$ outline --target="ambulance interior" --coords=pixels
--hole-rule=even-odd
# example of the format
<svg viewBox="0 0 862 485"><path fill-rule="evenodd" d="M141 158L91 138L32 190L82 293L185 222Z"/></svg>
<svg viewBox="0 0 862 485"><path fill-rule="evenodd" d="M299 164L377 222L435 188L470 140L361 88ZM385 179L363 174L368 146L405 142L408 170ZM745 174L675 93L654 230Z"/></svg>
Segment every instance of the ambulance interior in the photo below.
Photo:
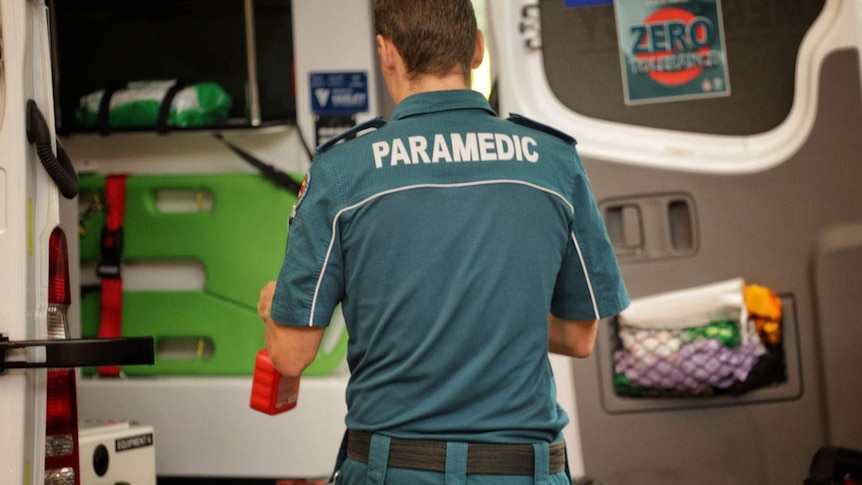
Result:
<svg viewBox="0 0 862 485"><path fill-rule="evenodd" d="M583 361L552 356L560 401L572 419L565 432L575 483L668 485L694 483L773 485L803 483L816 452L826 445L862 451L862 369L859 295L862 291L862 67L862 0L714 0L720 6L729 88L723 95L627 103L614 8L612 1L474 1L487 39L489 65L477 81L502 116L518 112L574 135L610 234L638 317L671 320L686 304L672 298L743 298L756 284L773 303L773 331L752 330L755 318L744 300L731 324L686 332L693 341L710 332L731 334L721 351L757 340L742 376L720 386L665 387L626 371L632 318L603 320L594 354ZM264 336L255 308L261 285L276 276L288 234L286 220L314 146L345 129L393 110L377 73L369 1L255 0L162 0L135 2L50 0L57 133L80 176L80 195L60 208L74 261L74 333L89 338L102 334L106 301L97 268L102 258L102 229L118 219L123 227L121 336L154 336L155 365L123 367L121 377L100 376L100 369L84 369L77 388L81 420L131 421L153 426L155 441L151 472L161 485L209 483L324 483L344 431L347 338L342 317L336 313L318 358L302 380L298 407L274 418L248 409L251 373ZM138 81L179 80L171 95L181 97L183 89L206 90L221 118L179 128L163 111L144 125L112 126L105 102ZM674 366L683 351L678 344L649 358ZM290 177L279 186L264 175L256 161ZM126 193L119 205L108 193L119 177ZM321 95L320 87L347 95L344 106ZM761 381L746 378L762 370Z"/></svg>

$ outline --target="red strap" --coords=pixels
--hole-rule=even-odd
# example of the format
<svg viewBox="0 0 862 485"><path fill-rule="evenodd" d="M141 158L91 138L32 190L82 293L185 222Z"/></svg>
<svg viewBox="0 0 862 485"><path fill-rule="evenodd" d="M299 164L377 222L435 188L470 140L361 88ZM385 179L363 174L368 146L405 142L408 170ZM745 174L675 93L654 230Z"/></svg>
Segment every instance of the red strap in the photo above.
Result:
<svg viewBox="0 0 862 485"><path fill-rule="evenodd" d="M122 250L122 239L121 232L125 213L126 195L126 175L112 175L105 178L106 227L102 239L103 253L105 249L120 255ZM116 260L117 270L114 276L108 276L102 275L101 296L101 318L98 336L102 338L111 338L120 337L122 333L122 305L123 285L119 270L120 260ZM104 376L120 376L120 366L104 366L99 368L99 375Z"/></svg>
<svg viewBox="0 0 862 485"><path fill-rule="evenodd" d="M107 216L106 225L108 230L115 231L122 227L125 213L126 193L126 175L108 175L105 181L105 196L107 207Z"/></svg>

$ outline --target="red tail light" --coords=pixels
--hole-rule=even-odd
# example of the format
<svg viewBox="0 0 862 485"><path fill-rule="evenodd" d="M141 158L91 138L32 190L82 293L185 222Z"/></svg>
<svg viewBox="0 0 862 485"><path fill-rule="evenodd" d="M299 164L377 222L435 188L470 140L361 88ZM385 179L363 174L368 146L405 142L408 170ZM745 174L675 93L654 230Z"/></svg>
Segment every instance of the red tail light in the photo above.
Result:
<svg viewBox="0 0 862 485"><path fill-rule="evenodd" d="M76 375L73 369L48 369L47 376L46 436L45 471L45 485L80 485L78 446L78 424L76 390ZM50 236L49 247L48 335L50 339L68 339L68 328L66 314L70 299L70 293L67 244L64 232L57 227Z"/></svg>
<svg viewBox="0 0 862 485"><path fill-rule="evenodd" d="M52 233L49 240L49 304L64 305L68 306L71 300L70 295L67 241L64 233L60 228L56 228Z"/></svg>
<svg viewBox="0 0 862 485"><path fill-rule="evenodd" d="M68 369L53 369L48 371L48 399L46 417L46 434L45 485L79 485L78 431L76 395L76 378L74 370Z"/></svg>

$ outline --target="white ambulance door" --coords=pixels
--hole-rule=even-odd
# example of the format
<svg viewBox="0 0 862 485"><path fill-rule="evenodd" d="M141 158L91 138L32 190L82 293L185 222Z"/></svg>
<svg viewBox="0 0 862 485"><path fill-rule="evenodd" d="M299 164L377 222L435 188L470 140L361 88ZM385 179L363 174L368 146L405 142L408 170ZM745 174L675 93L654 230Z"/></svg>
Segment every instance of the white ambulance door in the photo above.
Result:
<svg viewBox="0 0 862 485"><path fill-rule="evenodd" d="M559 394L574 422L567 432L573 471L607 485L639 484L736 483L767 485L802 483L815 450L826 444L862 448L862 419L859 414L862 332L856 322L862 309L857 296L862 286L862 163L862 110L859 57L862 5L858 1L826 0L765 1L725 0L700 3L718 5L724 36L728 93L667 99L628 99L623 74L632 64L621 63L615 7L611 1L545 0L537 2L515 1L489 5L490 36L501 114L521 113L574 135L613 240L629 292L634 299L736 278L770 287L780 296L784 313L782 342L784 376L776 382L737 394L719 393L708 397L625 395L615 383L614 353L618 344L613 321L603 322L594 354L586 360L555 360ZM672 2L674 8L698 2ZM616 0L616 8L635 1ZM666 2L642 2L660 8ZM719 89L712 78L708 89Z"/></svg>
<svg viewBox="0 0 862 485"><path fill-rule="evenodd" d="M59 220L57 187L40 165L35 151L28 142L26 131L27 101L33 99L53 127L53 103L46 12L44 2L3 1L0 5L0 17L2 32L2 63L0 69L0 143L3 155L0 159L0 284L0 332L7 341L46 339L48 239ZM5 370L0 376L0 418L4 422L0 440L0 471L14 483L42 483L45 427L45 370L29 369ZM10 362L45 358L36 351L10 350L4 354Z"/></svg>
<svg viewBox="0 0 862 485"><path fill-rule="evenodd" d="M80 482L78 457L75 367L98 365L152 363L152 338L118 339L96 343L70 339L67 316L71 292L67 238L60 226L60 199L74 199L78 190L77 177L68 158L56 144L48 10L44 2L36 0L21 1L3 0L0 4L0 149L3 155L0 159L0 397L0 419L4 423L0 437L0 472L5 480L27 485Z"/></svg>

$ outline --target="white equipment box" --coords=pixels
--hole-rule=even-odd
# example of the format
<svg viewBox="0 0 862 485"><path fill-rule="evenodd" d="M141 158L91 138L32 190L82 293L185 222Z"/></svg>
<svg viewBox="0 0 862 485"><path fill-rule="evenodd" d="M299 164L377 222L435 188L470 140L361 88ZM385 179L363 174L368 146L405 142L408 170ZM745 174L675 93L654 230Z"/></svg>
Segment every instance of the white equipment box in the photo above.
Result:
<svg viewBox="0 0 862 485"><path fill-rule="evenodd" d="M152 427L126 422L103 422L85 421L80 423L79 434L79 455L81 483L89 485L114 485L118 484L139 485L156 485L154 432Z"/></svg>

